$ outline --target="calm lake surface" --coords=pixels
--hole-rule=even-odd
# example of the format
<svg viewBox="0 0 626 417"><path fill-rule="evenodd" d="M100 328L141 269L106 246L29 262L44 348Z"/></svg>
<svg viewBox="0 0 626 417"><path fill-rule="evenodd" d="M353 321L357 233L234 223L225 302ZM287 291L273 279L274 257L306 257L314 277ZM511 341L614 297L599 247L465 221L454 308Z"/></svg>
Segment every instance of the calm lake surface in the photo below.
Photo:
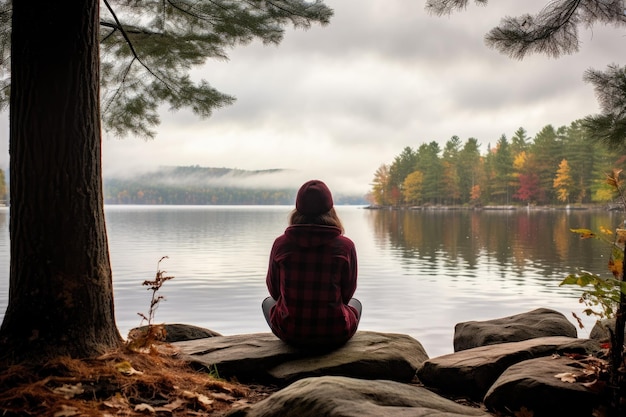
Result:
<svg viewBox="0 0 626 417"><path fill-rule="evenodd" d="M457 322L498 318L542 307L557 309L575 323L572 312L582 316L578 289L557 286L563 278L581 268L607 276L608 248L597 240L581 240L568 229L583 227L598 230L601 225L612 230L624 221L623 213L600 211L567 211L563 210L473 211L458 210L406 211L369 210L353 206L338 206L337 210L346 228L346 233L356 244L359 261L359 280L356 295L364 305L360 330L406 333L422 342L430 358L451 352L454 327ZM260 303L267 294L265 279L268 257L274 238L284 231L291 206L107 206L105 210L114 283L117 322L123 336L142 322L138 313L148 314L151 292L141 283L155 276L158 260L165 256L160 268L175 278L165 283L158 293L165 296L156 313L155 323L187 323L209 328L225 335L269 331L260 310ZM0 208L0 320L4 317L8 300L9 250L9 208ZM587 337L594 321L584 317L586 328L579 331L579 337Z"/></svg>

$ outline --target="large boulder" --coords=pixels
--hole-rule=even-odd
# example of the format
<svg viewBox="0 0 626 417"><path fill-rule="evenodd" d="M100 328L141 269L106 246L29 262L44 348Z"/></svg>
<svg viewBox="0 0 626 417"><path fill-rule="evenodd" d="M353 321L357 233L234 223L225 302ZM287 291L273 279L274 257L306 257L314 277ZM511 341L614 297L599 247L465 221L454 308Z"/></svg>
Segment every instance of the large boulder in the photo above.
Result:
<svg viewBox="0 0 626 417"><path fill-rule="evenodd" d="M227 416L232 417L282 417L287 416L310 417L379 417L383 416L396 417L432 417L491 416L483 410L459 404L439 396L423 388L393 381L377 380L369 381L351 378L334 376L301 379L257 403L232 410Z"/></svg>
<svg viewBox="0 0 626 417"><path fill-rule="evenodd" d="M553 336L577 337L576 327L561 313L550 309L539 308L531 311L511 316L485 321L471 321L458 323L455 327L453 343L455 352L473 348L501 343L514 342L535 338Z"/></svg>
<svg viewBox="0 0 626 417"><path fill-rule="evenodd" d="M536 338L518 342L505 343L474 348L430 359L424 362L417 372L417 377L427 387L448 395L466 397L481 401L491 386L506 369L517 363L538 357L547 356L557 353L573 353L590 354L598 352L600 348L598 342L588 339L579 339L559 336L553 337Z"/></svg>
<svg viewBox="0 0 626 417"><path fill-rule="evenodd" d="M428 357L422 345L408 335L365 331L358 331L352 339L343 346L330 352L316 353L291 347L287 345L270 333L261 333L242 335L226 336L175 343L173 345L180 350L182 356L196 367L218 372L220 376L236 378L241 381L266 381L283 385L305 377L325 375L335 375L369 379L383 379L401 381L410 381L414 378L416 371Z"/></svg>
<svg viewBox="0 0 626 417"><path fill-rule="evenodd" d="M589 338L598 340L602 343L606 343L610 341L610 332L615 333L616 319L613 318L609 319L598 320L595 324L590 333ZM626 341L626 324L623 330L625 339Z"/></svg>
<svg viewBox="0 0 626 417"><path fill-rule="evenodd" d="M508 368L494 383L485 396L484 403L490 410L499 413L521 415L526 410L527 414L536 417L566 416L571 417L587 417L592 415L592 411L599 402L598 393L591 390L584 385L588 378L584 373L585 369L591 369L586 359L578 360L561 356L549 356L523 361Z"/></svg>

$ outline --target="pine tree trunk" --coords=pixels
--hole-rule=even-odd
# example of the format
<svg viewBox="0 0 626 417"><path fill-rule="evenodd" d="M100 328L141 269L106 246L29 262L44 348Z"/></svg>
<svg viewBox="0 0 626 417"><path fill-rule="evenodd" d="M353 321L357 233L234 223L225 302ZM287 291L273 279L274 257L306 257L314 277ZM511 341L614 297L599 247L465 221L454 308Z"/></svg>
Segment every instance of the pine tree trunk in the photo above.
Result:
<svg viewBox="0 0 626 417"><path fill-rule="evenodd" d="M82 357L93 356L122 343L115 322L111 271L103 208L99 90L99 51L98 46L99 0L34 1L13 1L10 119L10 283L8 308L0 331L0 355L13 361L24 359L39 359L59 355Z"/></svg>

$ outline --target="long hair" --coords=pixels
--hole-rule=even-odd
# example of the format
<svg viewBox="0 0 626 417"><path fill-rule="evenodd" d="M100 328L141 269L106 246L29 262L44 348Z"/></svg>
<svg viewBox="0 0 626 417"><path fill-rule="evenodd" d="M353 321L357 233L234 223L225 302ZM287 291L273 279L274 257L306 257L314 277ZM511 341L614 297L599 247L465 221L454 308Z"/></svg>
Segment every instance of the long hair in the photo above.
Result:
<svg viewBox="0 0 626 417"><path fill-rule="evenodd" d="M341 230L341 234L344 234L344 227L333 206L328 212L319 215L313 216L308 216L301 213L296 209L292 210L289 220L289 225L304 224L311 224L331 226L337 227Z"/></svg>

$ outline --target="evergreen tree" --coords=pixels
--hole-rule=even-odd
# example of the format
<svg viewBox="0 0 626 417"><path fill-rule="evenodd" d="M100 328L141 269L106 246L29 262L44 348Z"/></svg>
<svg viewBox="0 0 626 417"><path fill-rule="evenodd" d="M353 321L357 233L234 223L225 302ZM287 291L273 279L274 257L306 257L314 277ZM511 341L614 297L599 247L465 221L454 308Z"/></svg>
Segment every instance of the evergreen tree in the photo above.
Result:
<svg viewBox="0 0 626 417"><path fill-rule="evenodd" d="M487 144L487 151L486 155L484 159L485 179L484 186L481 191L482 199L485 203L492 203L492 195L493 185L495 181L495 171L494 166L495 150L491 148L491 144Z"/></svg>
<svg viewBox="0 0 626 417"><path fill-rule="evenodd" d="M540 53L554 58L577 52L580 45L578 27L592 27L597 24L623 27L625 20L625 1L590 0L586 1L574 0L546 1L546 6L534 15L526 14L515 17L506 16L498 26L490 30L485 39L487 45L515 59L522 59L531 53ZM626 68L613 64L607 67L606 71L588 70L583 77L585 81L593 84L601 109L601 114L585 118L585 125L591 138L597 139L616 146L624 146L626 136ZM444 15L467 6L468 0L427 0L426 9L435 15ZM476 0L476 3L486 4L488 0Z"/></svg>
<svg viewBox="0 0 626 417"><path fill-rule="evenodd" d="M605 145L592 141L588 139L587 131L583 126L581 121L578 120L571 123L568 127L563 143L563 156L571 167L572 187L570 195L570 200L577 203L591 202L591 188L595 167L599 163L601 158L606 155L601 148L605 148Z"/></svg>
<svg viewBox="0 0 626 417"><path fill-rule="evenodd" d="M320 1L237 2L221 0L206 2L177 2L175 11L171 2L117 2L115 8L104 2L110 15L100 18L99 1L59 2L39 0L16 2L0 0L0 17L5 25L11 15L10 168L10 253L9 302L0 331L0 355L10 363L25 359L41 362L52 356L91 357L122 343L114 318L112 281L103 205L101 156L100 65L99 41L104 43L103 80L117 80L111 100L115 108L129 110L128 119L118 120L121 126L145 132L157 121L152 116L160 102L169 102L173 107L190 106L202 115L215 104L213 90L205 84L194 85L187 76L190 66L201 63L203 57L220 56L221 48L258 38L266 42L278 42L282 33L281 28L290 23L303 28L314 22L326 23L331 13ZM0 41L2 47L1 74L8 71L7 36ZM123 65L124 77L113 77L113 64L107 64L107 57ZM101 36L98 28L102 26L111 28ZM116 56L106 56L106 51L114 51ZM2 35L10 30L2 24Z"/></svg>
<svg viewBox="0 0 626 417"><path fill-rule="evenodd" d="M400 199L394 203L397 205L403 203L403 195L402 190L404 181L409 174L414 171L417 159L417 155L411 147L407 146L403 150L394 160L389 169L389 184L392 190L398 190L391 193Z"/></svg>
<svg viewBox="0 0 626 417"><path fill-rule="evenodd" d="M593 159L593 170L591 183L590 187L591 191L591 198L593 202L607 202L617 198L618 196L615 188L607 184L607 177L612 174L614 169L626 169L626 155L619 154L613 146L605 146L597 146L591 156Z"/></svg>
<svg viewBox="0 0 626 417"><path fill-rule="evenodd" d="M590 138L596 141L607 144L617 149L626 150L626 68L612 64L608 66L606 71L591 70L586 71L584 79L592 84L601 107L602 113L588 116L582 121Z"/></svg>
<svg viewBox="0 0 626 417"><path fill-rule="evenodd" d="M442 159L442 171L443 176L442 180L444 204L459 204L461 196L459 169L459 154L461 146L461 142L458 136L454 136L449 140L447 141L444 147Z"/></svg>
<svg viewBox="0 0 626 417"><path fill-rule="evenodd" d="M539 186L545 196L545 201L539 201L539 203L544 203L556 201L555 192L553 186L553 180L557 169L560 162L563 158L560 136L552 125L547 125L537 134L531 147L532 160L531 165L531 169L538 176Z"/></svg>
<svg viewBox="0 0 626 417"><path fill-rule="evenodd" d="M481 186L485 180L484 166L479 147L478 140L474 138L469 138L465 143L458 156L458 165L459 187L461 203L471 201L472 190L477 186Z"/></svg>
<svg viewBox="0 0 626 417"><path fill-rule="evenodd" d="M288 0L247 2L227 0L195 1L188 0L170 1L148 0L141 1L105 0L99 15L100 69L103 127L118 136L129 134L150 137L155 135L154 129L160 122L158 111L164 102L173 110L188 108L200 117L209 117L213 110L233 103L235 98L216 90L205 80L192 80L189 71L202 65L209 59L227 60L227 50L237 45L245 45L257 39L268 45L281 43L287 25L307 29L314 23L328 24L333 12L320 0ZM0 53L0 74L9 74L9 52L11 0L0 0ZM0 79L0 106L8 104L9 78Z"/></svg>
<svg viewBox="0 0 626 417"><path fill-rule="evenodd" d="M433 204L439 204L443 197L442 188L443 166L440 159L441 150L438 143L434 141L427 144L423 144L418 148L416 170L424 173L422 192L422 201Z"/></svg>
<svg viewBox="0 0 626 417"><path fill-rule="evenodd" d="M522 152L527 151L530 145L529 143L530 139L527 135L527 131L522 127L519 127L515 132L511 140L511 153L515 156Z"/></svg>
<svg viewBox="0 0 626 417"><path fill-rule="evenodd" d="M494 171L493 184L491 196L493 199L501 204L509 204L512 199L514 182L513 157L510 145L505 135L502 135L498 141L493 159L493 167Z"/></svg>

